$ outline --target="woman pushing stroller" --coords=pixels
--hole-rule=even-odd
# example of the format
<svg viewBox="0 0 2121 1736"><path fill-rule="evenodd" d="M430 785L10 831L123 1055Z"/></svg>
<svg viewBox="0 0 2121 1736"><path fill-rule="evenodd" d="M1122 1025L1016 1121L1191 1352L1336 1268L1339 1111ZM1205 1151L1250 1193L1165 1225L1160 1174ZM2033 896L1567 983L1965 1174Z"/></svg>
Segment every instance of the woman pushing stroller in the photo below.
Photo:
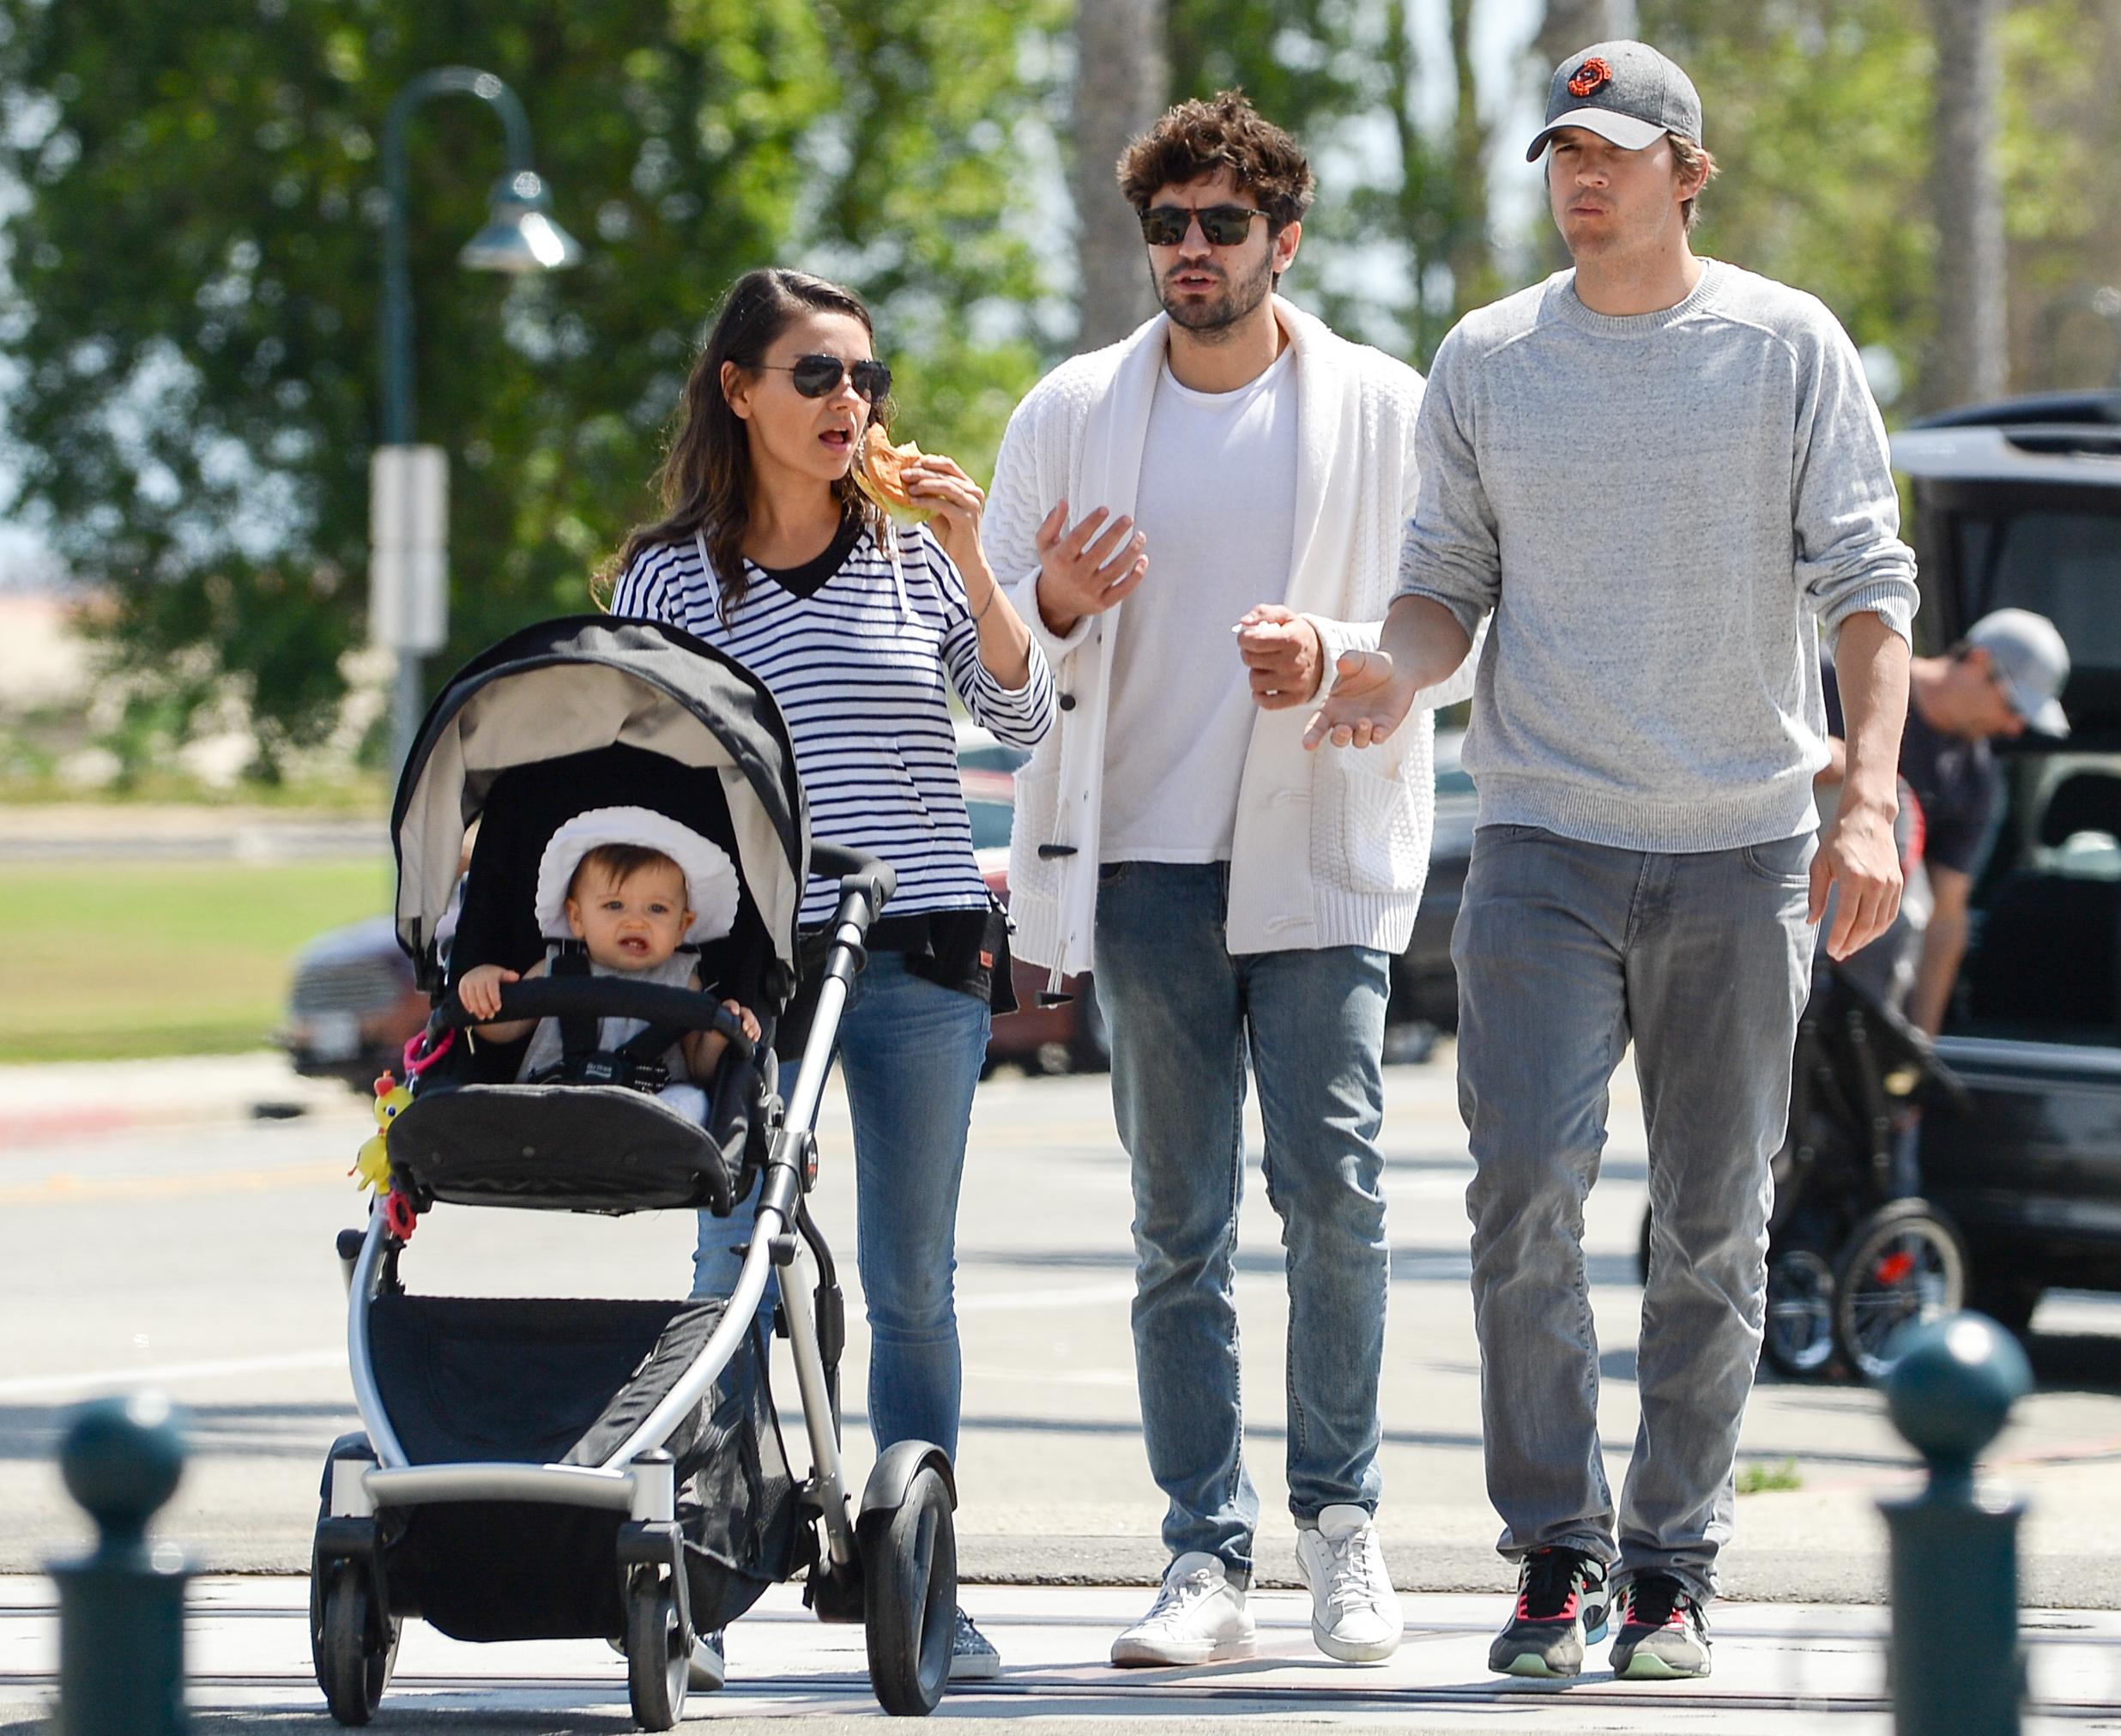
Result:
<svg viewBox="0 0 2121 1736"><path fill-rule="evenodd" d="M788 724L816 838L883 859L898 875L891 912L868 932L869 962L844 1013L840 1062L854 1124L859 1265L872 1336L867 1412L879 1452L898 1440L928 1439L956 1456L961 1373L952 1290L955 1219L972 1098L987 1044L992 997L1008 994L1006 932L976 862L957 768L948 689L1001 741L1030 748L1048 729L1054 705L1050 674L979 547L982 492L948 458L915 457L896 478L930 523L901 532L858 485L855 474L888 407L890 370L874 357L871 315L851 292L792 270L751 272L733 287L683 392L678 428L658 480L666 516L632 532L607 571L612 614L674 624L728 654L766 683ZM703 1219L694 1293L725 1292L734 1278L741 1215ZM960 1680L993 1676L1000 1664L993 1648L960 1613L952 1674ZM813 879L801 915L811 931L832 917L837 886Z"/></svg>

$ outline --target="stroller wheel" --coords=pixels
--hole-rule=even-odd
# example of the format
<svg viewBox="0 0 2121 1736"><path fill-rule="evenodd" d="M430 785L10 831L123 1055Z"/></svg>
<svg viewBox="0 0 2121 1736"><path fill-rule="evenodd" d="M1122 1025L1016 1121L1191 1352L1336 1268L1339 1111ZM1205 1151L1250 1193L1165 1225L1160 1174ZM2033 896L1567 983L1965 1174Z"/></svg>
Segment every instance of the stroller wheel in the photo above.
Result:
<svg viewBox="0 0 2121 1736"><path fill-rule="evenodd" d="M626 1602L626 1647L630 1697L634 1720L644 1730L670 1730L683 1715L688 1683L688 1648L676 1605L674 1589L644 1572L629 1588Z"/></svg>
<svg viewBox="0 0 2121 1736"><path fill-rule="evenodd" d="M1909 1198L1893 1201L1860 1221L1843 1249L1834 1276L1833 1309L1834 1342L1846 1362L1868 1381L1881 1381L1897 1360L1892 1342L1903 1327L1955 1312L1964 1304L1966 1261L1963 1245L1955 1230L1922 1200Z"/></svg>
<svg viewBox="0 0 2121 1736"><path fill-rule="evenodd" d="M1834 1355L1834 1282L1833 1270L1823 1255L1810 1248L1792 1248L1772 1255L1768 1266L1766 1312L1762 1346L1763 1357L1777 1372L1789 1378L1803 1378L1820 1372Z"/></svg>
<svg viewBox="0 0 2121 1736"><path fill-rule="evenodd" d="M950 1491L935 1469L925 1467L913 1477L895 1511L864 1539L865 1629L870 1677L879 1703L892 1715L927 1715L937 1706L948 1678L954 1635L958 1583Z"/></svg>
<svg viewBox="0 0 2121 1736"><path fill-rule="evenodd" d="M318 1680L333 1718L342 1726L366 1726L378 1705L394 1664L399 1636L398 1624L385 1619L384 1646L376 1648L371 1637L371 1591L366 1573L357 1563L342 1561L333 1567L318 1606L312 1601L312 1649Z"/></svg>

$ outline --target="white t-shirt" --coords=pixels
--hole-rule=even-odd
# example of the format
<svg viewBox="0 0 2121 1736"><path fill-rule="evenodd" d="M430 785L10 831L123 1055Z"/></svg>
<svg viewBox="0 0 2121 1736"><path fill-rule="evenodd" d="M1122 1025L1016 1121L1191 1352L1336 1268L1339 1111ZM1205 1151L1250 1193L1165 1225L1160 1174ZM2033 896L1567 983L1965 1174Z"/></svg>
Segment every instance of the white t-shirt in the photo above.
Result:
<svg viewBox="0 0 2121 1736"><path fill-rule="evenodd" d="M1157 386L1145 443L1136 514L1150 562L1148 576L1124 604L1113 650L1099 860L1205 862L1230 858L1238 793L1255 709L1231 628L1253 606L1285 599L1292 553L1297 455L1297 397L1294 347L1288 347L1260 378L1231 393L1201 393L1181 385L1166 366Z"/></svg>

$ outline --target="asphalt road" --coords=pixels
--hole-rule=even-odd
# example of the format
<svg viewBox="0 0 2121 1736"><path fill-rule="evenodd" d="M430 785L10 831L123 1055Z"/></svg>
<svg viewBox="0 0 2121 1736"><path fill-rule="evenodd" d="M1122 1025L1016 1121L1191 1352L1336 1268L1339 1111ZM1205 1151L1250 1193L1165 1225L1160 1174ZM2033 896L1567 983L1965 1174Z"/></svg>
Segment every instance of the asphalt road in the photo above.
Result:
<svg viewBox="0 0 2121 1736"><path fill-rule="evenodd" d="M345 1169L372 1123L352 1099L287 1122L240 1122L0 1147L0 1570L33 1570L83 1537L50 1461L69 1404L130 1382L160 1385L185 1408L196 1456L161 1527L208 1570L294 1572L305 1568L322 1453L354 1418L342 1360L343 1298L331 1239L360 1209ZM970 1579L1146 1584L1161 1570L1160 1502L1145 1469L1127 1323L1132 1267L1127 1175L1103 1079L1029 1080L1001 1074L980 1092L961 1222L959 1281L966 1368L959 1553ZM1470 1167L1453 1104L1447 1048L1432 1064L1391 1070L1387 1134L1394 1259L1385 1389L1382 1526L1393 1576L1405 1588L1441 1592L1501 1590L1510 1576L1491 1552L1496 1521L1484 1498L1462 1194ZM1911 1487L1913 1459L1864 1388L1762 1383L1749 1414L1743 1460L1785 1470L1797 1486L1743 1496L1725 1588L1755 1600L1871 1601L1883 1590L1877 1496ZM1997 1472L2035 1503L2025 1534L2027 1600L2053 1606L2121 1608L2121 1300L2063 1295L2043 1305L2033 1349L2042 1386L1997 1447ZM676 1217L618 1220L444 1209L426 1220L404 1267L414 1288L482 1294L656 1295L686 1282L691 1226ZM1262 1578L1288 1582L1294 1562L1282 1477L1284 1306L1278 1228L1254 1170L1248 1181L1238 1280L1252 1472L1262 1495ZM1616 1482L1635 1431L1633 1247L1645 1196L1642 1139L1626 1071L1616 1086L1616 1133L1587 1217L1594 1300L1603 1346L1603 1430ZM836 1093L825 1105L819 1214L853 1276L846 1117ZM859 1412L866 1345L856 1308L849 1356L849 1458L858 1477L870 1456ZM792 1423L795 1388L777 1388Z"/></svg>

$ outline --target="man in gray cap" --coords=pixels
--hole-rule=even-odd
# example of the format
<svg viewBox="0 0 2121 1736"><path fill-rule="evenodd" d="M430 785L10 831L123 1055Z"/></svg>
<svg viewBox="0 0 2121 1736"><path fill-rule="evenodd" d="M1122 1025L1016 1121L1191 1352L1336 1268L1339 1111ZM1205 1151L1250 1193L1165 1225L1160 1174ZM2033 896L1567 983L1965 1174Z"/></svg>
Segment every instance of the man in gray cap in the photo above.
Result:
<svg viewBox="0 0 2121 1736"><path fill-rule="evenodd" d="M1379 651L1345 654L1308 738L1358 750L1389 735L1490 620L1464 760L1479 789L1478 826L1453 947L1460 989L1459 1098L1477 1169L1468 1195L1489 1492L1505 1523L1499 1547L1520 1565L1520 1597L1489 1658L1498 1672L1570 1676L1615 1612L1614 1671L1631 1679L1706 1675L1718 1552L1732 1531L1734 1459L1763 1327L1770 1157L1785 1134L1792 1046L1822 912L1837 895L1826 945L1844 958L1892 922L1902 885L1893 832L1915 590L1879 418L1852 343L1816 299L1691 251L1695 203L1712 172L1694 86L1647 45L1611 41L1563 61L1528 157L1544 155L1549 202L1575 268L1465 318L1438 351L1419 421L1420 491ZM1581 1242L1585 1205L1604 1145L1609 1077L1632 1042L1647 1125L1653 1235L1636 1361L1641 1425L1617 1512L1604 1475L1598 1422L1598 1367ZM1816 632L1834 644L1847 727L1844 799L1819 832L1811 782L1828 756Z"/></svg>
<svg viewBox="0 0 2121 1736"><path fill-rule="evenodd" d="M1922 819L1922 857L1931 899L1906 1003L1910 1019L1932 1036L1940 1030L1968 939L1970 891L1989 844L2000 778L1988 743L1996 737L2013 738L2027 731L2065 737L2070 729L2058 698L2071 668L2062 635L2045 616L2007 608L1984 617L1944 656L1913 659L1910 673L1910 705L1899 755L1900 774L1917 799ZM1822 791L1840 783L1845 758L1844 728L1835 678L1823 670L1831 759L1817 777ZM1874 945L1872 953L1894 943L1890 935Z"/></svg>

